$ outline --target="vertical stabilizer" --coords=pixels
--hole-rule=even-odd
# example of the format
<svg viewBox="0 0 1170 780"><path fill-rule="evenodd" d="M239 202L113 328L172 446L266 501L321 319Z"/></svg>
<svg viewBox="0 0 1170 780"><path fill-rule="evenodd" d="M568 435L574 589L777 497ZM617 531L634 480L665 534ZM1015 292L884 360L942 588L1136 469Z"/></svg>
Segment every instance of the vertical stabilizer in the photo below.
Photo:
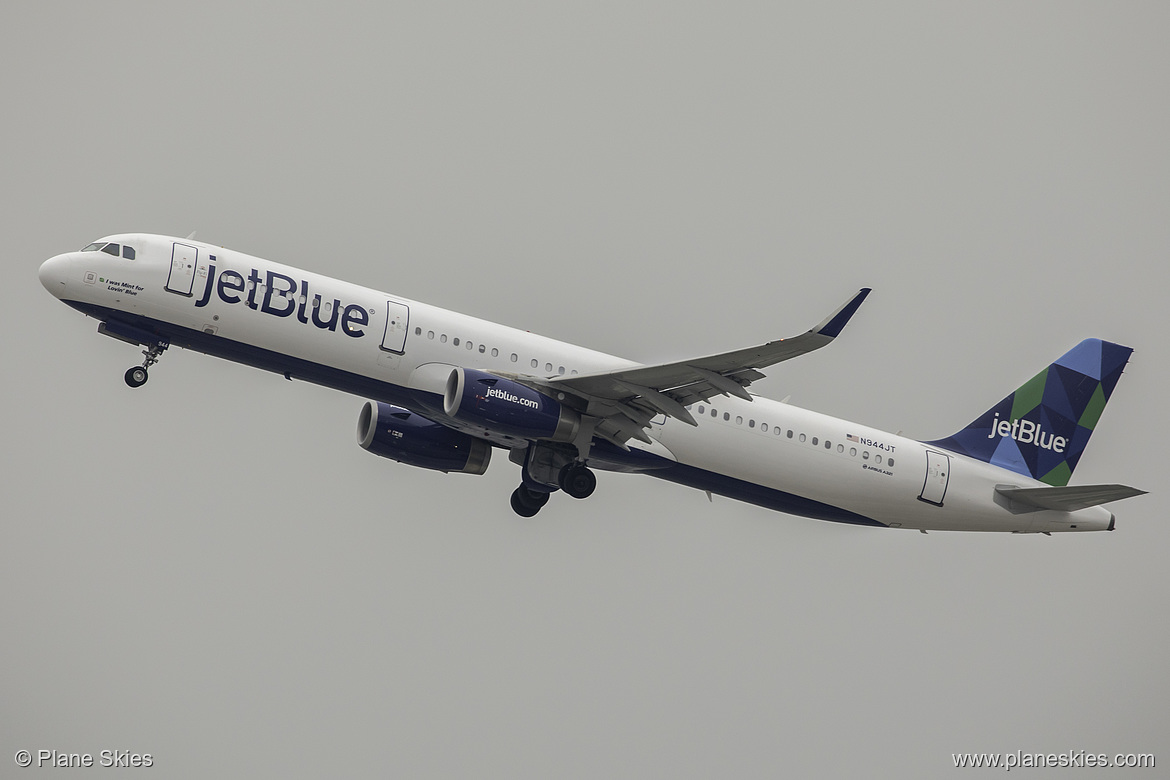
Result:
<svg viewBox="0 0 1170 780"><path fill-rule="evenodd" d="M1132 348L1089 338L1079 344L959 432L949 437L926 443L982 460L1055 486L1067 484L1130 357Z"/></svg>

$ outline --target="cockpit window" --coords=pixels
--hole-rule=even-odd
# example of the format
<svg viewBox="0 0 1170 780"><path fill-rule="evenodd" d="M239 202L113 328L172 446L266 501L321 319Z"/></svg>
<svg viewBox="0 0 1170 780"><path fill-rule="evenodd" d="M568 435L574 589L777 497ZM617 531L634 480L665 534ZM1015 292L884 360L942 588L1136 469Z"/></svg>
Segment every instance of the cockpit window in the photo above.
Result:
<svg viewBox="0 0 1170 780"><path fill-rule="evenodd" d="M100 250L116 257L120 256L126 259L134 260L136 256L136 252L134 248L128 245L120 245L116 243L96 242L88 245L81 250L82 252L96 251Z"/></svg>

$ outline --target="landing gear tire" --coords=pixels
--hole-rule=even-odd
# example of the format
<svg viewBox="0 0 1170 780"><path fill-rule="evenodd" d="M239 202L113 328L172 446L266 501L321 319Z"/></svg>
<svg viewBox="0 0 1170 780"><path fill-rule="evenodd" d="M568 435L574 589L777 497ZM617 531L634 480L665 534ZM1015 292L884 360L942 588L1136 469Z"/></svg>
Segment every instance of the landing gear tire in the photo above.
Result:
<svg viewBox="0 0 1170 780"><path fill-rule="evenodd" d="M148 373L145 367L136 366L127 370L124 376L126 384L132 388L136 388L145 384L148 379Z"/></svg>
<svg viewBox="0 0 1170 780"><path fill-rule="evenodd" d="M549 494L530 490L523 485L519 485L511 495L510 504L515 513L523 517L534 517L539 511L549 501Z"/></svg>
<svg viewBox="0 0 1170 780"><path fill-rule="evenodd" d="M559 485L564 492L574 498L581 499L587 498L594 492L596 485L596 475L582 463L570 463L563 467L558 476Z"/></svg>
<svg viewBox="0 0 1170 780"><path fill-rule="evenodd" d="M157 363L161 355L169 346L168 342L163 341L149 345L147 349L143 351L144 361L142 366L129 368L124 376L127 385L133 388L140 387L148 381L148 368Z"/></svg>

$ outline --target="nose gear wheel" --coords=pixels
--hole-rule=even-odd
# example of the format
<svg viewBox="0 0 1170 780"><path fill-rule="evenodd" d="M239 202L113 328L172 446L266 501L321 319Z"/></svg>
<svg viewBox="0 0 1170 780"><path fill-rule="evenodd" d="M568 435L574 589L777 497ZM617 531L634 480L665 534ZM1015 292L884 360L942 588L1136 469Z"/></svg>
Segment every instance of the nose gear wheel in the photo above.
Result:
<svg viewBox="0 0 1170 780"><path fill-rule="evenodd" d="M168 347L167 342L160 342L149 346L143 351L144 361L142 365L133 367L127 370L124 376L126 384L132 388L136 388L145 384L149 378L148 369L159 361L159 357Z"/></svg>

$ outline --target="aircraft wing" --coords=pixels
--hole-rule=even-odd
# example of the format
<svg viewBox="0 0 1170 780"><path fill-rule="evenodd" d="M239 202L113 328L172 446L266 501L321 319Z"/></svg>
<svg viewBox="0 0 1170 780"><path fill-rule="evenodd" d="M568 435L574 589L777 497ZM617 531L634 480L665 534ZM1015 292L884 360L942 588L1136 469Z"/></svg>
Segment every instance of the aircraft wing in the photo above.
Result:
<svg viewBox="0 0 1170 780"><path fill-rule="evenodd" d="M735 395L750 401L752 396L744 388L764 376L761 369L823 347L838 335L869 293L870 288L863 288L815 327L800 335L734 351L663 364L639 366L589 374L560 376L546 379L523 378L539 387L576 396L587 404L585 414L600 418L595 433L623 447L630 437L650 442L643 430L660 413L697 425L685 406L719 395Z"/></svg>

